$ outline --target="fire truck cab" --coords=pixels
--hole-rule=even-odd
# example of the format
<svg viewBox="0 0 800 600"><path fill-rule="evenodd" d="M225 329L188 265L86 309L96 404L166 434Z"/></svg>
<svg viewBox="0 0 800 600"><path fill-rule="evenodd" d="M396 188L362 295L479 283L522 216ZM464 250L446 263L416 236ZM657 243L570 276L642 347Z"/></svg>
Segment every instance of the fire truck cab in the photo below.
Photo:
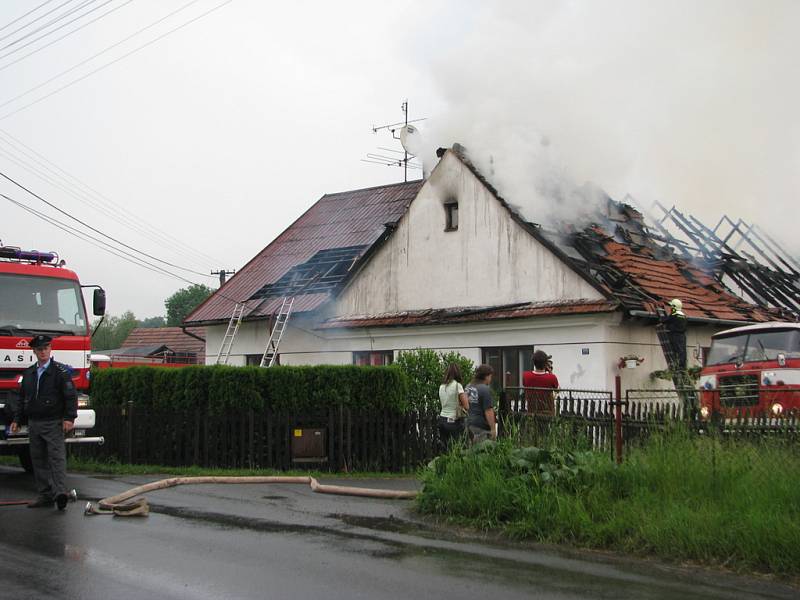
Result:
<svg viewBox="0 0 800 600"><path fill-rule="evenodd" d="M727 419L745 416L754 416L775 418L800 413L800 323L773 322L735 328L715 334L699 379L700 395L700 415L702 419Z"/></svg>
<svg viewBox="0 0 800 600"><path fill-rule="evenodd" d="M18 454L25 470L31 470L26 426L13 436L10 431L11 420L18 400L19 388L24 370L37 361L28 341L36 334L45 334L52 337L52 357L69 367L78 396L79 409L74 432L66 441L70 443L102 443L103 438L86 436L87 431L95 426L95 412L89 408L90 329L82 294L82 287L94 287L94 315L102 315L105 311L105 292L98 286L81 286L77 274L65 268L55 253L22 250L16 247L0 246L0 454Z"/></svg>

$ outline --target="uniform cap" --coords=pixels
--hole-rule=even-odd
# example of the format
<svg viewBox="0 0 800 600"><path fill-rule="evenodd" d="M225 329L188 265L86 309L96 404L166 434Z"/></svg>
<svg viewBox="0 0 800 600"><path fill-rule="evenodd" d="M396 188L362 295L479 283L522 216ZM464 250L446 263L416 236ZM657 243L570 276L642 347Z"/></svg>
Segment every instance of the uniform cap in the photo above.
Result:
<svg viewBox="0 0 800 600"><path fill-rule="evenodd" d="M681 300L677 299L672 299L669 303L669 305L673 308L678 311L682 310L682 304Z"/></svg>
<svg viewBox="0 0 800 600"><path fill-rule="evenodd" d="M42 334L38 334L33 337L29 343L29 346L34 349L43 347L50 344L52 342L52 338L50 336Z"/></svg>

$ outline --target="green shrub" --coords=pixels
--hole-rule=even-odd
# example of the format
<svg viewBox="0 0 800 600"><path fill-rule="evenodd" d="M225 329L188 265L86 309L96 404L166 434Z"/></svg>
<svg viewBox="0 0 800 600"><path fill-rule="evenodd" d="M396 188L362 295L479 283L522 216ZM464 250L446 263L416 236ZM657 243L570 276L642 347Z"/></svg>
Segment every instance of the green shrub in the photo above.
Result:
<svg viewBox="0 0 800 600"><path fill-rule="evenodd" d="M486 528L502 527L508 535L552 543L565 543L654 555L676 560L690 560L742 569L800 576L800 458L793 443L777 439L736 440L701 437L678 426L631 450L622 465L616 466L606 454L561 445L558 433L537 448L519 448L516 440L505 438L496 443L486 442L471 449L455 448L437 459L422 474L424 489L418 500L419 509Z"/></svg>
<svg viewBox="0 0 800 600"><path fill-rule="evenodd" d="M393 366L401 370L408 377L409 393L409 401L415 410L438 410L440 405L438 391L443 379L446 370L451 362L456 362L460 368L464 385L470 380L474 371L474 365L471 360L454 351L445 353L427 349L416 349L401 352Z"/></svg>
<svg viewBox="0 0 800 600"><path fill-rule="evenodd" d="M96 406L120 405L131 401L141 406L183 409L199 408L208 410L212 414L238 408L259 410L268 407L277 410L297 411L341 405L352 408L383 408L400 411L408 409L408 382L403 372L393 367L323 366L274 367L267 370L259 367L192 366L180 368L134 367L118 369L95 369L92 373L92 399Z"/></svg>

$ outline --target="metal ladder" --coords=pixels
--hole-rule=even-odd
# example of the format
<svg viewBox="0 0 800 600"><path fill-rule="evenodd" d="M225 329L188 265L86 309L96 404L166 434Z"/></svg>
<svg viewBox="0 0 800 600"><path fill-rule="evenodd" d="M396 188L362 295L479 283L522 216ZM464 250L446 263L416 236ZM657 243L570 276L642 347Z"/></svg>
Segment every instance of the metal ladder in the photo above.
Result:
<svg viewBox="0 0 800 600"><path fill-rule="evenodd" d="M261 367L270 367L274 365L278 355L278 348L290 316L294 300L294 297L284 297L280 308L277 315L276 320L271 332L263 355L260 364Z"/></svg>
<svg viewBox="0 0 800 600"><path fill-rule="evenodd" d="M215 364L227 364L235 337L241 323L243 314L245 307L245 303L237 303L234 307L227 329L221 343Z"/></svg>
<svg viewBox="0 0 800 600"><path fill-rule="evenodd" d="M683 404L685 417L691 415L698 405L697 393L694 389L695 385L688 373L686 369L681 367L673 349L666 326L660 323L656 327L657 334L663 353L672 376L673 383Z"/></svg>

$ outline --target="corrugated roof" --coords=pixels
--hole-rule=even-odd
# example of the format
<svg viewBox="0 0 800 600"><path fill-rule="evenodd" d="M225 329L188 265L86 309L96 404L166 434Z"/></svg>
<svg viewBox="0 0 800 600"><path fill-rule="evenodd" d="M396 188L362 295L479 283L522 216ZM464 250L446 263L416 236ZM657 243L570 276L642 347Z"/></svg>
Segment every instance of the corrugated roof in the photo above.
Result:
<svg viewBox="0 0 800 600"><path fill-rule="evenodd" d="M612 312L620 306L616 301L571 300L558 302L524 303L509 305L482 307L458 307L443 309L432 309L373 315L339 317L330 319L320 325L319 329L407 326L418 325L451 324L469 322L514 319L519 318Z"/></svg>
<svg viewBox="0 0 800 600"><path fill-rule="evenodd" d="M385 238L387 231L385 225L396 223L404 213L424 182L420 180L408 182L325 195L229 280L226 284L189 315L184 322L196 324L229 320L236 302L244 302L265 285L274 283L292 268L305 262L321 250L355 246L365 246L359 256L359 260L370 253L374 247ZM263 318L273 314L280 305L280 298L268 298L262 301L256 300L248 302L244 318ZM331 297L331 293L296 295L292 312L304 312L316 309Z"/></svg>
<svg viewBox="0 0 800 600"><path fill-rule="evenodd" d="M126 339L119 353L126 354L123 350L139 347L165 346L176 353L193 353L197 355L199 361L205 354L205 343L184 333L180 327L161 327L157 328L134 328ZM202 338L205 338L205 327L186 327L188 331Z"/></svg>

